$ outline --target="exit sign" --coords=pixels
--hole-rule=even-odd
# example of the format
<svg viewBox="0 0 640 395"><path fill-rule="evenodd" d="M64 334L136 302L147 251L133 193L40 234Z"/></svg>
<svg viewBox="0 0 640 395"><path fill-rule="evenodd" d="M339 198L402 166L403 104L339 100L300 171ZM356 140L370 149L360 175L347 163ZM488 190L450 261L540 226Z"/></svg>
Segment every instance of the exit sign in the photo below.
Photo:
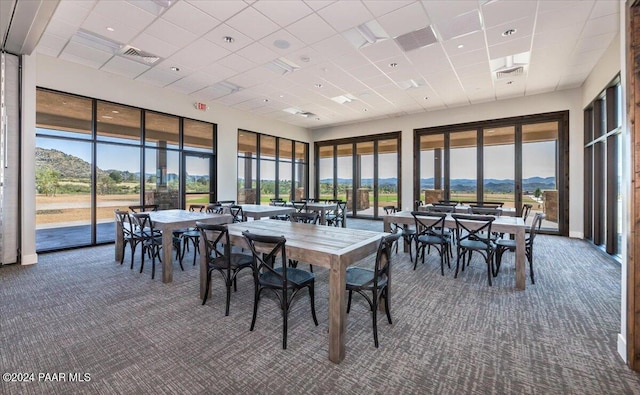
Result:
<svg viewBox="0 0 640 395"><path fill-rule="evenodd" d="M197 110L206 111L208 110L208 105L206 103L196 102L194 105Z"/></svg>

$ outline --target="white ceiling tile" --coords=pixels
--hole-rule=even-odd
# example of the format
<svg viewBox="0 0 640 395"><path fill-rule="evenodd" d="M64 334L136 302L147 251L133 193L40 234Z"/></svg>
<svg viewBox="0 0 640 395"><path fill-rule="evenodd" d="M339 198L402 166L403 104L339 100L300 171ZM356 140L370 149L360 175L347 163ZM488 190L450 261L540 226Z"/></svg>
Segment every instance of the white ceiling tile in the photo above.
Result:
<svg viewBox="0 0 640 395"><path fill-rule="evenodd" d="M119 22L119 20L109 18L95 12L92 12L85 20L81 27L86 30L90 31L104 37L106 37L111 40L126 44L138 34L145 27L143 26L133 28ZM113 31L108 31L107 27L115 29Z"/></svg>
<svg viewBox="0 0 640 395"><path fill-rule="evenodd" d="M61 19L53 18L49 23L46 29L47 33L57 36L61 38L68 39L77 32L79 25L71 24ZM103 33L107 33L106 31Z"/></svg>
<svg viewBox="0 0 640 395"><path fill-rule="evenodd" d="M217 19L221 21L225 21L248 6L246 3L236 0L218 0L214 1L202 0L186 0L192 5L198 8Z"/></svg>
<svg viewBox="0 0 640 395"><path fill-rule="evenodd" d="M219 62L215 62L205 67L200 70L201 73L209 76L212 85L213 83L224 80L239 73L238 70L221 65Z"/></svg>
<svg viewBox="0 0 640 395"><path fill-rule="evenodd" d="M581 2L572 2L576 5L562 12L558 11L547 12L539 13L536 22L536 33L550 30L561 29L569 25L576 24L585 24L591 8L586 6ZM548 2L544 1L540 4L553 3L555 2Z"/></svg>
<svg viewBox="0 0 640 395"><path fill-rule="evenodd" d="M342 32L349 29L357 26L373 19L373 16L359 0L351 0L349 1L338 1L318 11L318 14L338 32Z"/></svg>
<svg viewBox="0 0 640 395"><path fill-rule="evenodd" d="M509 41L502 44L495 45L489 47L489 51L490 59L495 59L529 51L530 51L531 47L531 43L532 37L530 36Z"/></svg>
<svg viewBox="0 0 640 395"><path fill-rule="evenodd" d="M365 47L359 50L361 53L373 62L394 57L400 56L404 53L398 46L394 40L389 39L389 40L380 41L374 44Z"/></svg>
<svg viewBox="0 0 640 395"><path fill-rule="evenodd" d="M616 1L596 1L589 18L598 18L606 15L615 14L619 16L620 12L620 3Z"/></svg>
<svg viewBox="0 0 640 395"><path fill-rule="evenodd" d="M153 85L163 87L170 84L179 79L183 77L180 74L172 72L156 66L147 71L136 78L137 81L141 81Z"/></svg>
<svg viewBox="0 0 640 395"><path fill-rule="evenodd" d="M98 14L108 20L115 21L136 30L140 31L154 20L156 16L137 7L123 0L111 0L109 1L101 1L97 2L91 14Z"/></svg>
<svg viewBox="0 0 640 395"><path fill-rule="evenodd" d="M487 53L485 49L482 49L455 56L450 56L451 63L453 64L454 68L463 67L470 65L479 63L483 63L487 61Z"/></svg>
<svg viewBox="0 0 640 395"><path fill-rule="evenodd" d="M584 25L574 24L561 29L553 29L543 32L535 34L532 47L534 51L549 47L562 46L570 46L571 50L579 38ZM562 36L562 40L557 39Z"/></svg>
<svg viewBox="0 0 640 395"><path fill-rule="evenodd" d="M274 59L280 57L277 53L257 42L254 43L244 48L236 53L258 64L263 64L273 60Z"/></svg>
<svg viewBox="0 0 640 395"><path fill-rule="evenodd" d="M480 16L478 10L473 10L464 14L457 16L452 19L439 21L435 24L436 30L439 32L442 39L447 40L481 30L482 26Z"/></svg>
<svg viewBox="0 0 640 395"><path fill-rule="evenodd" d="M257 64L237 54L231 54L221 59L216 62L218 64L226 67L240 73L250 69L255 68Z"/></svg>
<svg viewBox="0 0 640 395"><path fill-rule="evenodd" d="M305 3L311 8L315 11L317 11L335 2L337 0L304 0Z"/></svg>
<svg viewBox="0 0 640 395"><path fill-rule="evenodd" d="M257 2L252 6L282 27L286 26L305 17L313 12L313 10L303 2L286 0L262 0Z"/></svg>
<svg viewBox="0 0 640 395"><path fill-rule="evenodd" d="M511 21L509 23L501 24L486 30L487 42L489 46L499 44L523 37L531 36L533 34L534 22L535 21L534 16ZM510 36L504 36L501 34L510 29L515 29L516 33Z"/></svg>
<svg viewBox="0 0 640 395"><path fill-rule="evenodd" d="M378 18L378 22L391 37L396 37L401 35L407 33L427 27L431 23L424 10L421 4L417 2L399 9Z"/></svg>
<svg viewBox="0 0 640 395"><path fill-rule="evenodd" d="M287 27L288 31L307 44L312 44L336 34L336 31L321 18L316 14L312 14Z"/></svg>
<svg viewBox="0 0 640 395"><path fill-rule="evenodd" d="M617 33L620 29L620 23L618 14L611 14L606 16L605 16L594 19L589 19L586 23L582 35L583 38L600 35L608 33Z"/></svg>
<svg viewBox="0 0 640 395"><path fill-rule="evenodd" d="M229 54L229 51L204 39L199 39L171 56L171 59L192 68L197 69L207 65Z"/></svg>
<svg viewBox="0 0 640 395"><path fill-rule="evenodd" d="M439 22L445 20L449 20L457 16L461 15L470 11L479 9L479 2L476 0L458 0L454 1L446 0L423 0L422 2L430 19Z"/></svg>
<svg viewBox="0 0 640 395"><path fill-rule="evenodd" d="M453 56L477 50L484 49L486 46L485 34L481 31L480 31L469 34L443 42L442 45L447 53L451 56ZM462 45L462 48L458 48L458 47Z"/></svg>
<svg viewBox="0 0 640 395"><path fill-rule="evenodd" d="M606 33L608 34L603 34L586 38L579 40L574 50L577 52L582 52L597 49L603 50L607 48L610 44L616 35L616 33Z"/></svg>
<svg viewBox="0 0 640 395"><path fill-rule="evenodd" d="M482 8L483 19L485 28L489 28L507 23L515 19L526 18L533 19L536 13L537 3L536 1L517 1L512 0L508 1L495 1L489 2L483 5Z"/></svg>
<svg viewBox="0 0 640 395"><path fill-rule="evenodd" d="M539 2L538 11L539 13L556 12L568 12L572 9L577 8L587 8L590 10L593 6L594 1L592 0L579 1L573 0L556 0L552 1L543 1Z"/></svg>
<svg viewBox="0 0 640 395"><path fill-rule="evenodd" d="M263 45L281 55L285 55L292 52L305 47L305 44L290 33L283 29L271 34L259 41ZM277 45L283 45L288 44L287 48L281 48Z"/></svg>
<svg viewBox="0 0 640 395"><path fill-rule="evenodd" d="M432 73L451 69L451 65L448 57L440 44L436 44L418 49L405 54L416 67L420 67L423 73Z"/></svg>
<svg viewBox="0 0 640 395"><path fill-rule="evenodd" d="M200 90L215 83L219 81L213 78L208 74L200 72L196 72L176 81L166 87L182 93L187 94Z"/></svg>
<svg viewBox="0 0 640 395"><path fill-rule="evenodd" d="M233 52L234 52L247 46L254 42L254 40L230 26L226 24L220 24L204 36L204 38ZM224 37L232 37L234 42L230 43L225 42Z"/></svg>
<svg viewBox="0 0 640 395"><path fill-rule="evenodd" d="M248 36L256 40L260 39L269 34L274 32L280 28L277 24L273 22L265 16L253 8L250 7L243 10L238 14L229 19L226 23L230 26L241 31Z"/></svg>
<svg viewBox="0 0 640 395"><path fill-rule="evenodd" d="M414 2L413 0L396 0L392 1L386 0L363 0L363 3L374 16L377 17L381 16L400 8L410 4Z"/></svg>
<svg viewBox="0 0 640 395"><path fill-rule="evenodd" d="M265 68L259 67L227 79L228 81L245 88L248 88L261 83L266 80L274 80L274 73L269 70Z"/></svg>
<svg viewBox="0 0 640 395"><path fill-rule="evenodd" d="M179 47L183 47L194 41L197 37L196 35L174 24L160 18L150 25L145 32L159 39L167 42L172 45Z"/></svg>
<svg viewBox="0 0 640 395"><path fill-rule="evenodd" d="M490 76L491 70L489 61L484 61L484 62L472 64L471 65L458 67L455 70L456 73L461 79L465 77Z"/></svg>
<svg viewBox="0 0 640 395"><path fill-rule="evenodd" d="M372 78L383 74L380 69L372 64L369 64L362 67L360 67L350 70L349 73L355 77L353 78L363 79Z"/></svg>
<svg viewBox="0 0 640 395"><path fill-rule="evenodd" d="M80 26L89 14L93 6L92 3L90 7L85 6L91 2L87 1L78 0L76 1L61 1L58 5L53 16L52 20L59 19L71 25Z"/></svg>
<svg viewBox="0 0 640 395"><path fill-rule="evenodd" d="M384 74L379 74L381 75L365 79L361 79L362 84L370 88L375 89L379 88L379 87L387 85L391 82L392 82L389 78L389 77Z"/></svg>
<svg viewBox="0 0 640 395"><path fill-rule="evenodd" d="M325 57L330 58L338 57L345 53L353 52L354 48L339 34L337 34L312 45L312 48L316 50L321 55Z"/></svg>
<svg viewBox="0 0 640 395"><path fill-rule="evenodd" d="M60 54L59 58L65 60L92 67L97 69L101 67L104 63L110 59L112 55L87 47L82 46L74 43L69 43L63 52Z"/></svg>
<svg viewBox="0 0 640 395"><path fill-rule="evenodd" d="M176 3L162 15L162 18L177 25L183 24L181 25L187 30L199 36L209 31L221 22L220 21L192 5L186 2L182 1ZM188 21L188 23L183 22Z"/></svg>
<svg viewBox="0 0 640 395"><path fill-rule="evenodd" d="M179 47L171 44L167 42L156 37L146 33L142 33L136 37L132 42L131 40L131 45L141 50L155 55L164 58L166 58L178 51Z"/></svg>
<svg viewBox="0 0 640 395"><path fill-rule="evenodd" d="M57 57L67 43L67 40L51 34L44 34L38 43L37 48L38 52L45 53L52 56ZM47 48L46 50L43 48Z"/></svg>
<svg viewBox="0 0 640 395"><path fill-rule="evenodd" d="M149 66L144 65L140 63L129 60L119 56L115 56L100 68L101 70L124 76L133 79L137 76L149 69Z"/></svg>
<svg viewBox="0 0 640 395"><path fill-rule="evenodd" d="M368 59L360 54L360 52L355 51L351 53L347 53L337 58L333 59L332 63L341 68L345 70L349 70L360 67L371 63Z"/></svg>
<svg viewBox="0 0 640 395"><path fill-rule="evenodd" d="M224 96L218 99L217 102L227 105L234 105L250 99L253 95L250 91L241 90L232 94Z"/></svg>

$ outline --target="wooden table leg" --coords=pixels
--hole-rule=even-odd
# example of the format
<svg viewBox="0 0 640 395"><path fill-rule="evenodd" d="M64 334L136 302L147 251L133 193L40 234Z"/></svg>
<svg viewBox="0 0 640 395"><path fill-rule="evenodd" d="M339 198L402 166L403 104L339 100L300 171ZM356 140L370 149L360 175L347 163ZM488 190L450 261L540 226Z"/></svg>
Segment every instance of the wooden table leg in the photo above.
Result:
<svg viewBox="0 0 640 395"><path fill-rule="evenodd" d="M320 210L320 224L322 225L326 225L326 211L324 208Z"/></svg>
<svg viewBox="0 0 640 395"><path fill-rule="evenodd" d="M173 255L172 257L173 249L173 233L171 228L166 228L168 229L163 229L162 242L163 255L162 270L162 279L163 283L168 283L172 282L173 272Z"/></svg>
<svg viewBox="0 0 640 395"><path fill-rule="evenodd" d="M338 257L332 255L331 262L329 285L329 360L335 363L339 363L345 358L345 343L346 313L346 303L345 299L346 291L346 269L341 263Z"/></svg>
<svg viewBox="0 0 640 395"><path fill-rule="evenodd" d="M525 259L525 227L518 227L516 234L515 268L516 276L516 289L521 290L525 290L525 280L526 276Z"/></svg>

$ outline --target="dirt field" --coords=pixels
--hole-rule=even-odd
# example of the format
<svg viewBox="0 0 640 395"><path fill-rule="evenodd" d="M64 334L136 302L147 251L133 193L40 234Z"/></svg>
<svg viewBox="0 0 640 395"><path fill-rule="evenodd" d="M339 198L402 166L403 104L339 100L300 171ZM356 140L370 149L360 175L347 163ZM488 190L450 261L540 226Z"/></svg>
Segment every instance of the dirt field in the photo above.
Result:
<svg viewBox="0 0 640 395"><path fill-rule="evenodd" d="M36 225L40 225L80 221L89 223L91 218L91 199L89 194L82 195L62 195L52 196L36 195ZM109 220L114 218L114 209L119 209L128 210L128 206L134 204L139 204L139 195L135 194L129 195L99 195L97 199L98 208L96 213L98 221L105 220Z"/></svg>

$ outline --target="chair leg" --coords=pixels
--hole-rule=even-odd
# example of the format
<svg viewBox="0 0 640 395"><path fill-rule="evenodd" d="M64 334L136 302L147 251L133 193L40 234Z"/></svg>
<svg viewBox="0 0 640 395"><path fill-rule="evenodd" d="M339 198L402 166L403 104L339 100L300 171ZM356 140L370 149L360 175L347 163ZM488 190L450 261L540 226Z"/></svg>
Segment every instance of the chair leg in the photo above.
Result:
<svg viewBox="0 0 640 395"><path fill-rule="evenodd" d="M316 326L318 326L318 323L315 310L315 304L314 287L314 283L310 283L312 284L309 287L309 293L311 306L311 310L313 319Z"/></svg>
<svg viewBox="0 0 640 395"><path fill-rule="evenodd" d="M416 258L414 264L413 270L417 270L416 269L418 261L418 257L420 253L420 246L421 245L417 244L416 251ZM412 260L413 262L413 259Z"/></svg>
<svg viewBox="0 0 640 395"><path fill-rule="evenodd" d="M533 254L530 250L528 255L527 253L527 257L529 261L530 271L530 275L532 284L535 284L534 276L533 261Z"/></svg>
<svg viewBox="0 0 640 395"><path fill-rule="evenodd" d="M372 318L373 320L373 329L374 343L376 348L378 348L379 342L378 344L377 325L377 309L378 311L377 304L377 295L374 295L373 304Z"/></svg>
<svg viewBox="0 0 640 395"><path fill-rule="evenodd" d="M133 244L132 242L131 247L131 261L130 270L133 270L134 262L134 257L136 248L138 243Z"/></svg>
<svg viewBox="0 0 640 395"><path fill-rule="evenodd" d="M141 262L140 273L144 272L143 271L144 264L145 248L146 248L143 243L142 247L141 256Z"/></svg>
<svg viewBox="0 0 640 395"><path fill-rule="evenodd" d="M454 278L457 278L459 271L459 267L461 255L461 252L459 248L457 250L457 257L455 275L454 273ZM463 258L463 266L464 264L464 256Z"/></svg>
<svg viewBox="0 0 640 395"><path fill-rule="evenodd" d="M384 293L385 307L386 313L388 320L388 322L391 326L392 322L392 318L391 320L388 294L388 290L389 289L385 288Z"/></svg>
<svg viewBox="0 0 640 395"><path fill-rule="evenodd" d="M352 296L352 292L353 291L349 290L348 298L347 313L347 315L350 311L351 302Z"/></svg>
<svg viewBox="0 0 640 395"><path fill-rule="evenodd" d="M155 253L152 253L152 277L150 278L154 279L155 273Z"/></svg>
<svg viewBox="0 0 640 395"><path fill-rule="evenodd" d="M226 290L226 303L225 316L228 316L229 314L230 305L231 289L231 280L226 280L225 278ZM194 250L194 255L195 253L195 248Z"/></svg>
<svg viewBox="0 0 640 395"><path fill-rule="evenodd" d="M287 349L287 342L288 322L288 311L289 303L286 299L286 291L283 295L283 345L283 349Z"/></svg>
<svg viewBox="0 0 640 395"><path fill-rule="evenodd" d="M204 298L203 299L202 305L205 305L206 301L207 301L210 290L211 272L212 274L211 270L208 270L207 273L206 285Z"/></svg>
<svg viewBox="0 0 640 395"><path fill-rule="evenodd" d="M194 244L194 251L193 262L193 266L197 265L196 264L196 256L198 252L199 254L199 238L195 238L192 240Z"/></svg>
<svg viewBox="0 0 640 395"><path fill-rule="evenodd" d="M256 288L254 294L254 304L252 320L250 328L250 331L253 331L254 329L257 316L258 303L259 299L259 295L260 291L258 290L258 286L256 283Z"/></svg>

